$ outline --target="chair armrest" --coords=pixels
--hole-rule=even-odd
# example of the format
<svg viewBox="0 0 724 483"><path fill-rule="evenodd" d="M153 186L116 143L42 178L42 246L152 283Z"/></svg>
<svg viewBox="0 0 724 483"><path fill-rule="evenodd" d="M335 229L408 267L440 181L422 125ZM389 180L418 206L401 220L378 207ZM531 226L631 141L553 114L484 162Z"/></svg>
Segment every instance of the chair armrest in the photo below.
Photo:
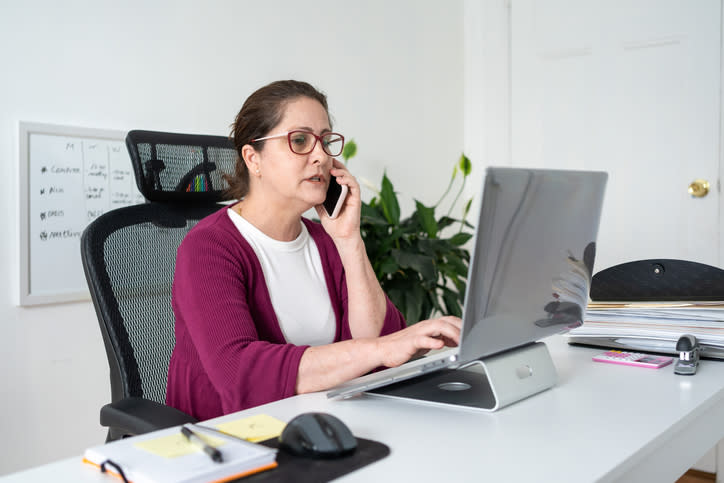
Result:
<svg viewBox="0 0 724 483"><path fill-rule="evenodd" d="M107 404L100 409L100 422L102 426L109 427L109 440L114 440L122 437L136 435L183 424L197 422L195 418L174 408L143 398L126 398Z"/></svg>

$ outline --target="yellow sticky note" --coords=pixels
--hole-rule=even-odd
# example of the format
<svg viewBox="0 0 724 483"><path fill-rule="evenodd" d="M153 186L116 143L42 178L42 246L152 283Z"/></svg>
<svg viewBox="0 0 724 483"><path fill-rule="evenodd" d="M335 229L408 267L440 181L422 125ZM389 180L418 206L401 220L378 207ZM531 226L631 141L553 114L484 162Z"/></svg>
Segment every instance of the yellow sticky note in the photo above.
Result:
<svg viewBox="0 0 724 483"><path fill-rule="evenodd" d="M286 424L279 420L268 415L262 414L257 415L237 420L223 423L215 426L220 430L225 432L252 442L257 442L276 437L280 435Z"/></svg>
<svg viewBox="0 0 724 483"><path fill-rule="evenodd" d="M143 441L134 444L135 447L165 458L173 458L186 455L200 450L198 447L191 443L180 432L175 434ZM208 444L216 447L224 444L224 440L204 434L199 434L200 437L205 440Z"/></svg>

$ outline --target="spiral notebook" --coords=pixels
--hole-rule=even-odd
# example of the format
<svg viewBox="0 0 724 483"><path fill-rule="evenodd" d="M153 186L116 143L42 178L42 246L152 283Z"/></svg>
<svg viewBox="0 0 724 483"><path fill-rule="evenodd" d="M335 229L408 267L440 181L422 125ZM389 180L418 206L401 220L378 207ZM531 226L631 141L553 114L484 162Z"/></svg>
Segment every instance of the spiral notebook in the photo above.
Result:
<svg viewBox="0 0 724 483"><path fill-rule="evenodd" d="M83 461L119 478L136 483L188 483L229 481L276 467L276 449L236 439L213 435L209 432L204 432L202 426L194 425L195 430L206 443L218 449L223 457L223 462L215 462L197 446L188 441L180 432L180 426L127 439L116 441L87 449L84 454Z"/></svg>

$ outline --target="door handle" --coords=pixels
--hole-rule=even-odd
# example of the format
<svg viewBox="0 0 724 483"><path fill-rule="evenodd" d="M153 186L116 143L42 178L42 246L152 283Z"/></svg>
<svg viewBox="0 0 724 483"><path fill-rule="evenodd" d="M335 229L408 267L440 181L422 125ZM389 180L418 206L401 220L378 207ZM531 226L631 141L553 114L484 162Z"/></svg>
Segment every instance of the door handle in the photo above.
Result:
<svg viewBox="0 0 724 483"><path fill-rule="evenodd" d="M708 181L703 179L697 179L689 184L688 189L689 194L693 197L701 198L706 196L708 194L710 186Z"/></svg>

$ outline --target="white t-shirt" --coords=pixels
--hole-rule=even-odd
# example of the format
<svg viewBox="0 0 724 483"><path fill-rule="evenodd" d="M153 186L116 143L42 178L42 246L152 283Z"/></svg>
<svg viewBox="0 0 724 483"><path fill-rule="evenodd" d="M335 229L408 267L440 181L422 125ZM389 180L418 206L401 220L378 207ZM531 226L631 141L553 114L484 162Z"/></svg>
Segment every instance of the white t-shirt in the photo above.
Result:
<svg viewBox="0 0 724 483"><path fill-rule="evenodd" d="M301 219L301 232L297 239L289 242L275 240L266 235L229 207L228 213L231 220L252 247L260 262L273 307L286 341L296 345L321 345L334 342L336 322L329 295L318 249Z"/></svg>

